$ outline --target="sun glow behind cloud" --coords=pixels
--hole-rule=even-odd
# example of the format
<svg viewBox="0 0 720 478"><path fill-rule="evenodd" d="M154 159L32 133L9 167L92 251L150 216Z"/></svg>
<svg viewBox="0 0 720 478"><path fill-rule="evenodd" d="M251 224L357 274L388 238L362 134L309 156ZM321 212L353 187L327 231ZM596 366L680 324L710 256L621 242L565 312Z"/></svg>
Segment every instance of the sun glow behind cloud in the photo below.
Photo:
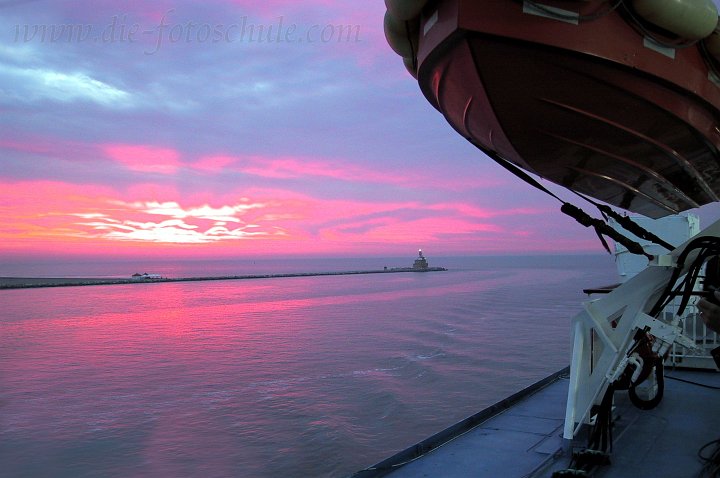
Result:
<svg viewBox="0 0 720 478"><path fill-rule="evenodd" d="M316 198L288 190L256 190L249 196L239 196L231 204L203 203L191 196L185 201L130 200L119 191L101 186L79 186L56 182L0 183L14 201L0 203L4 226L0 234L5 249L40 250L49 243L62 244L66 253L90 252L88 248L129 254L150 252L149 245L159 253L168 253L167 246L211 247L214 254L231 254L238 251L251 251L259 255L266 253L351 253L359 248L365 251L404 250L410 244L442 247L469 248L475 243L490 244L501 239L504 244L525 240L524 235L507 226L506 221L520 215L531 219L547 212L540 209L489 210L461 202L426 203L415 201L398 202ZM45 191L42 196L33 195L38 190Z"/></svg>
<svg viewBox="0 0 720 478"><path fill-rule="evenodd" d="M266 207L262 204L240 204L215 208L205 205L184 210L177 202L158 203L154 202L144 202L127 203L120 201L112 201L114 213L120 216L162 216L170 218L158 222L152 221L123 220L103 214L79 215L83 217L92 216L93 222L81 222L76 225L90 228L86 234L108 240L161 243L162 244L198 244L261 237L283 236L287 234L280 228L272 226L263 226L246 222L240 218L248 210ZM234 224L228 228L228 223Z"/></svg>
<svg viewBox="0 0 720 478"><path fill-rule="evenodd" d="M249 212L258 209L263 210L271 206L266 203L254 203L242 197L237 204L215 207L205 204L184 208L176 202L135 201L131 202L111 197L117 192L104 188L92 187L81 187L56 182L3 184L3 189L14 198L12 204L0 203L4 226L0 236L6 244L28 243L40 241L64 241L71 249L75 240L81 245L90 242L110 243L115 242L169 244L200 244L256 238L278 237L286 235L285 230L266 221L260 225L247 217ZM34 197L32 192L38 190L44 191L44 196ZM43 210L43 214L36 214L37 209Z"/></svg>

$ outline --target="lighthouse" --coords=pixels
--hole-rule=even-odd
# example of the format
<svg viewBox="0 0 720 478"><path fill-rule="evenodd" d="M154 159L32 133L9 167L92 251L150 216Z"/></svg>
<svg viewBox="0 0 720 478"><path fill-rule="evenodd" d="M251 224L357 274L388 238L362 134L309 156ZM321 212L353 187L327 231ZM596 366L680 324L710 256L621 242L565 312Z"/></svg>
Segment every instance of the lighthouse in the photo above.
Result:
<svg viewBox="0 0 720 478"><path fill-rule="evenodd" d="M427 270L428 268L428 263L426 259L423 254L422 250L420 249L418 254L418 258L416 258L413 264L413 269L416 270Z"/></svg>

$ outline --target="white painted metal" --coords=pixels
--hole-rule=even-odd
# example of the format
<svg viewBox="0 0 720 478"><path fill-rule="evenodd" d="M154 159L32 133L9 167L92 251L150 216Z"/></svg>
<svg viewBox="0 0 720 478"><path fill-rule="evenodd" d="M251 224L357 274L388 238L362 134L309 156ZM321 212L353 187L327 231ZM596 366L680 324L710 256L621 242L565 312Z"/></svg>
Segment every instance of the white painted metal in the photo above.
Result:
<svg viewBox="0 0 720 478"><path fill-rule="evenodd" d="M586 303L583 311L573 319L573 342L575 346L571 363L570 380L563 438L572 439L582 425L590 422L590 411L593 405L599 404L609 384L608 377L613 377L622 372L636 331L641 327L650 326L649 333L656 336L664 336L666 341L676 342L680 334L679 322L662 313L657 321L647 315L673 275L675 265L651 265L632 277L628 277L625 282L604 297ZM720 220L703 231L702 235L720 237ZM669 254L669 259L663 264L673 264L685 248L686 242ZM687 266L693 262L697 256L696 250L688 255L683 273L687 272ZM681 338L680 342L686 345L694 344L694 338Z"/></svg>
<svg viewBox="0 0 720 478"><path fill-rule="evenodd" d="M661 219L654 219L634 215L631 219L641 227L661 238L672 245L679 246L700 232L700 222L698 216L687 214L689 215L678 215L665 217ZM630 253L626 247L619 243L615 243L614 249L617 268L621 283L624 282L643 270L648 266L648 261L645 257ZM639 238L623 228L615 221L611 219L609 224L624 235L640 244L646 252L657 257L666 257L670 253L666 249L647 240Z"/></svg>

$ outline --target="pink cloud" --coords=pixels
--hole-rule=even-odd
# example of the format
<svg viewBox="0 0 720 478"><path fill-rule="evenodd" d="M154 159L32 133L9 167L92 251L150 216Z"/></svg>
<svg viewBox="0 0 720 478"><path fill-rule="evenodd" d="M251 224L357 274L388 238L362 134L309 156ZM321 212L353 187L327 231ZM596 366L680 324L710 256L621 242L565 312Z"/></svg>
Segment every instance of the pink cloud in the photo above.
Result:
<svg viewBox="0 0 720 478"><path fill-rule="evenodd" d="M117 144L107 144L100 147L106 155L129 169L134 171L167 174L174 174L181 165L180 158L180 154L174 149L145 145Z"/></svg>
<svg viewBox="0 0 720 478"><path fill-rule="evenodd" d="M27 153L44 154L50 153L52 149L51 145L43 142L33 141L26 141L28 142L13 140L0 140L0 149L8 149Z"/></svg>
<svg viewBox="0 0 720 478"><path fill-rule="evenodd" d="M505 182L490 176L459 174L451 167L442 168L432 165L410 169L396 170L386 165L379 169L364 167L346 159L299 156L212 155L202 157L190 165L193 169L208 173L222 173L228 171L233 171L264 178L276 179L327 178L341 181L377 184L388 184L409 187L431 187L435 189L463 190L484 187L497 187Z"/></svg>
<svg viewBox="0 0 720 478"><path fill-rule="evenodd" d="M123 188L123 193L122 197L126 198L130 201L135 200L143 200L147 199L159 201L168 201L178 197L181 195L176 186L172 185L152 183L153 182L141 182L137 183L133 183Z"/></svg>
<svg viewBox="0 0 720 478"><path fill-rule="evenodd" d="M219 155L217 156L206 156L193 163L192 167L198 170L208 172L215 173L220 172L238 160L236 158L231 156Z"/></svg>
<svg viewBox="0 0 720 478"><path fill-rule="evenodd" d="M331 159L296 156L259 156L255 155L247 156L217 155L202 157L192 164L192 168L207 172L221 172L225 170L231 170L254 176L276 179L290 179L308 177L322 177L348 181L359 181L381 183L395 183L407 181L403 175L397 175L360 167L341 159Z"/></svg>
<svg viewBox="0 0 720 478"><path fill-rule="evenodd" d="M83 142L75 141L64 138L45 135L26 134L16 135L12 135L7 131L0 131L0 150L7 150L62 159L68 161L84 160L88 158L93 158L97 156L97 151L95 146Z"/></svg>
<svg viewBox="0 0 720 478"><path fill-rule="evenodd" d="M512 216L516 217L523 216L543 215L550 212L544 208L527 208L497 209L485 208L479 207L473 204L455 202L438 204L429 206L429 210L440 211L455 211L464 216L485 219Z"/></svg>
<svg viewBox="0 0 720 478"><path fill-rule="evenodd" d="M100 217L104 215L102 209L98 207L98 202L113 196L113 190L100 186L87 185L82 187L51 181L31 181L15 183L0 183L0 187L4 193L0 199L0 250L16 248L27 249L52 249L54 243L74 244L82 233L82 228L74 227L72 223L92 217ZM69 217L73 212L75 216Z"/></svg>
<svg viewBox="0 0 720 478"><path fill-rule="evenodd" d="M359 241L364 242L418 244L439 244L454 236L462 236L492 233L495 237L504 230L495 224L481 223L462 218L426 218L407 221L391 217L381 218L324 230L320 233L322 237L349 242Z"/></svg>

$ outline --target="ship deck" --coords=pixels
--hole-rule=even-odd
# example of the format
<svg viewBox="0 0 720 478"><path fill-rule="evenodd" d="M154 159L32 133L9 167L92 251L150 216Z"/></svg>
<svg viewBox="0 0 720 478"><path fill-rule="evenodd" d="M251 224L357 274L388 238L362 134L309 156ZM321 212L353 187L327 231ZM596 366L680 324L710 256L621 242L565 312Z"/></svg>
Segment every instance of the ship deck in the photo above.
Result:
<svg viewBox="0 0 720 478"><path fill-rule="evenodd" d="M444 477L551 477L554 471L568 468L573 448L583 448L583 443L568 443L562 437L569 373L565 369L505 400L371 467L354 474L355 478L389 476L393 478ZM631 405L626 392L616 392L611 464L598 469L591 476L607 478L649 476L656 478L679 478L717 475L702 475L703 463L698 457L699 450L706 444L720 438L720 374L713 371L666 370L665 392L663 401L654 410L642 411ZM709 455L716 449L710 445L703 454Z"/></svg>

